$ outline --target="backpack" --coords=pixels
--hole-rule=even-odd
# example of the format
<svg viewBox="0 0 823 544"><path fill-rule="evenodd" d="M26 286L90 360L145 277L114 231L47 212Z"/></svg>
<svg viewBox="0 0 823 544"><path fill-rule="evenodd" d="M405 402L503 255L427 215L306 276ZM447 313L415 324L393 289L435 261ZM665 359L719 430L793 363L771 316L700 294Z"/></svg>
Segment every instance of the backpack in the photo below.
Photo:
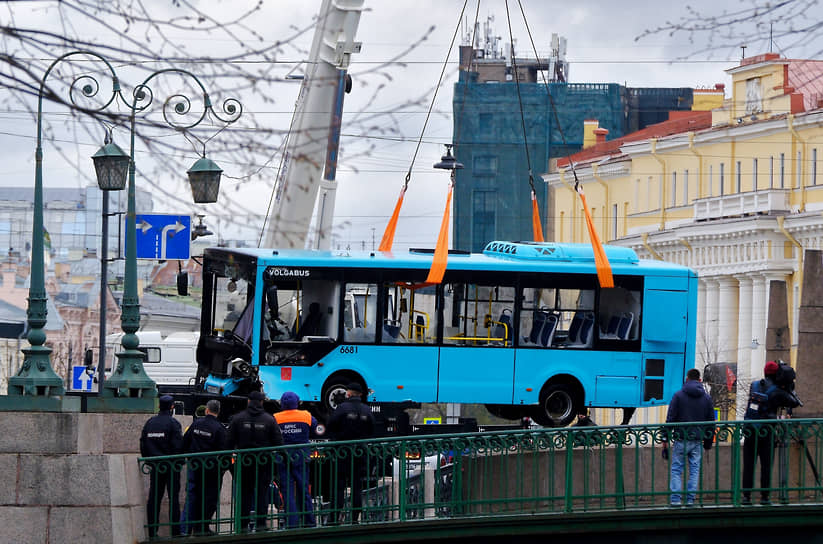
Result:
<svg viewBox="0 0 823 544"><path fill-rule="evenodd" d="M747 409L744 416L745 420L762 419L773 419L776 414L770 414L769 407L769 394L778 387L770 380L764 379L753 382L751 385Z"/></svg>
<svg viewBox="0 0 823 544"><path fill-rule="evenodd" d="M794 384L796 377L796 372L790 365L782 361L777 361L778 367L774 380L775 384L782 387L788 391L794 390Z"/></svg>

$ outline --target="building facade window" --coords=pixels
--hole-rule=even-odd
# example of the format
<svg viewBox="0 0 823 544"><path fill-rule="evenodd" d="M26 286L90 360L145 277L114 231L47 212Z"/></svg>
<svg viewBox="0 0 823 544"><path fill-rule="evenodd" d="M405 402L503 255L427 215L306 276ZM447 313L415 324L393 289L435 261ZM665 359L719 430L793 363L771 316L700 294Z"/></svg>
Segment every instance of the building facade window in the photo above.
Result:
<svg viewBox="0 0 823 544"><path fill-rule="evenodd" d="M613 214L612 221L612 238L613 240L618 238L618 205L613 203L612 214Z"/></svg>
<svg viewBox="0 0 823 544"><path fill-rule="evenodd" d="M812 151L811 162L811 185L814 186L816 185L817 169L817 149L813 147Z"/></svg>
<svg viewBox="0 0 823 544"><path fill-rule="evenodd" d="M796 183L796 188L799 188L803 186L802 179L802 152L798 150L796 158L796 177L795 175Z"/></svg>
<svg viewBox="0 0 823 544"><path fill-rule="evenodd" d="M683 178L683 201L684 205L688 205L689 201L689 171L684 169Z"/></svg>
<svg viewBox="0 0 823 544"><path fill-rule="evenodd" d="M493 240L495 233L496 211L497 191L487 191L475 190L473 194L472 225L472 251L480 252L488 242Z"/></svg>
<svg viewBox="0 0 823 544"><path fill-rule="evenodd" d="M676 171L673 171L671 179L671 206L674 207L677 205L677 176Z"/></svg>
<svg viewBox="0 0 823 544"><path fill-rule="evenodd" d="M779 188L785 188L785 154L780 152L779 159Z"/></svg>
<svg viewBox="0 0 823 544"><path fill-rule="evenodd" d="M725 189L725 163L721 162L719 165L719 196L723 196Z"/></svg>
<svg viewBox="0 0 823 544"><path fill-rule="evenodd" d="M641 182L640 178L637 178L635 183L634 200L633 200L635 208L634 209L635 213L639 212L640 207L640 203L639 199L640 195L640 188Z"/></svg>
<svg viewBox="0 0 823 544"><path fill-rule="evenodd" d="M709 164L708 181L708 195L709 197L713 196L713 190L714 192L713 183L713 166Z"/></svg>
<svg viewBox="0 0 823 544"><path fill-rule="evenodd" d="M758 159L754 157L752 164L752 190L757 192L758 188Z"/></svg>
<svg viewBox="0 0 823 544"><path fill-rule="evenodd" d="M741 165L741 161L736 161L736 192L741 194L742 190L742 178Z"/></svg>
<svg viewBox="0 0 823 544"><path fill-rule="evenodd" d="M774 187L774 156L770 156L769 161L769 189L773 189Z"/></svg>

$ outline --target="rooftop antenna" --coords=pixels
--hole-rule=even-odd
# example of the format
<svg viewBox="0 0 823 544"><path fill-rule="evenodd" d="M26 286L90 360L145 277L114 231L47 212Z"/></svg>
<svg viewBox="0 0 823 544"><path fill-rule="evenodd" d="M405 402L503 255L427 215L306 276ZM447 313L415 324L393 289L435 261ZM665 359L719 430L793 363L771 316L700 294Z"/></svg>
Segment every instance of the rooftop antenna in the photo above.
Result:
<svg viewBox="0 0 823 544"><path fill-rule="evenodd" d="M773 39L773 23L770 23L770 28L769 47L769 52L773 52L773 48L774 44Z"/></svg>

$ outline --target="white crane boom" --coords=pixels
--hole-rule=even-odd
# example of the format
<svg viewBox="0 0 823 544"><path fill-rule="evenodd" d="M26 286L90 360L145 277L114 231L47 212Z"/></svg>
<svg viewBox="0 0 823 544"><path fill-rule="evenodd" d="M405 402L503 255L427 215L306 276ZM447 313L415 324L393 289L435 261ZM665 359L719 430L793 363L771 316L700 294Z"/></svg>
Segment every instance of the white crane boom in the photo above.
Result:
<svg viewBox="0 0 823 544"><path fill-rule="evenodd" d="M305 247L315 203L318 207L313 248L328 249L331 244L331 232L336 186L335 178L343 100L351 54L360 51L361 44L354 39L365 0L323 0L306 69L275 190L275 200L267 218L264 238L266 247Z"/></svg>

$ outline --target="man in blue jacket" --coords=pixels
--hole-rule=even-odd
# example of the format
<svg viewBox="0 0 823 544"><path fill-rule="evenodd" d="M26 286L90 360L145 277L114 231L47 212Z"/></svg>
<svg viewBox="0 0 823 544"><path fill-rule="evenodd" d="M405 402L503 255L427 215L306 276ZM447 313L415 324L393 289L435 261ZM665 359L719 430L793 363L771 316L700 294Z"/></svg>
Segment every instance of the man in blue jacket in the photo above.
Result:
<svg viewBox="0 0 823 544"><path fill-rule="evenodd" d="M682 478L685 466L688 461L689 474L686 487L687 491L686 500L687 507L693 505L698 484L702 458L701 446L708 451L712 446L714 424L706 425L680 426L672 429L672 451L670 473L671 506L681 506ZM711 399L706 392L700 379L700 372L696 369L690 369L687 373L687 378L681 390L675 393L669 405L666 423L714 422L715 416ZM669 459L667 437L664 437L663 459Z"/></svg>
<svg viewBox="0 0 823 544"><path fill-rule="evenodd" d="M209 521L216 511L222 479L223 469L220 457L199 455L191 459L189 469L192 475L192 489L190 494L192 515L188 519L193 534L209 534ZM217 419L220 411L220 402L212 398L206 405L205 416L195 420L183 436L183 448L185 453L198 453L227 450L227 430Z"/></svg>

